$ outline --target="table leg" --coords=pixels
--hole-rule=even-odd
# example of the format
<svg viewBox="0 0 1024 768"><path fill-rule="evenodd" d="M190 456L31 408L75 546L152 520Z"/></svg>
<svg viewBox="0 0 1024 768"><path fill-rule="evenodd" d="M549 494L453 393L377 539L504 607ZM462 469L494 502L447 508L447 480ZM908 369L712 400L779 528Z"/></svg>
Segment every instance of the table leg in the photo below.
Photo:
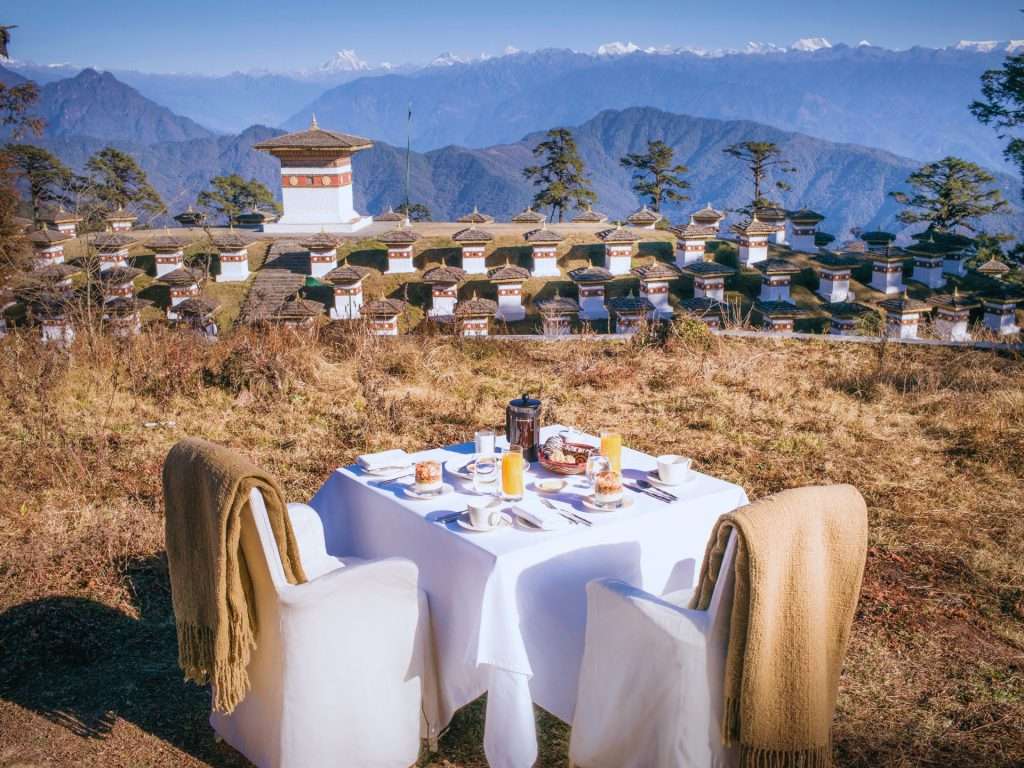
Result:
<svg viewBox="0 0 1024 768"><path fill-rule="evenodd" d="M536 761L538 754L535 719L528 676L489 666L488 681L488 692L484 733L484 749L490 768L530 768Z"/></svg>

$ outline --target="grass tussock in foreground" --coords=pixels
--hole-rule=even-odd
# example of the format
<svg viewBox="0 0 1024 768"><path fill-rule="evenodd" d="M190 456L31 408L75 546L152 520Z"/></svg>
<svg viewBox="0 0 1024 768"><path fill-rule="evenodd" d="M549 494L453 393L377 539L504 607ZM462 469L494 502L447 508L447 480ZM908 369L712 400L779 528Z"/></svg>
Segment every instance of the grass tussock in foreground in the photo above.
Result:
<svg viewBox="0 0 1024 768"><path fill-rule="evenodd" d="M1024 763L1024 525L1024 361L982 353L938 349L716 338L685 324L660 343L471 343L450 339L337 337L314 340L286 331L233 335L214 345L159 328L126 342L84 335L67 354L15 336L0 341L0 489L0 765L243 765L243 759L211 737L207 692L180 681L162 541L161 463L170 444L194 433L241 448L280 477L291 500L307 499L333 469L363 451L399 446L410 450L467 439L480 424L501 425L506 401L526 390L543 396L546 420L593 430L618 423L628 444L653 453L678 452L694 456L701 469L742 484L752 498L806 483L851 482L862 490L870 507L871 537L866 579L842 682L835 728L835 756L841 766L1018 766ZM437 755L423 756L422 765L484 766L480 702L458 714ZM541 766L565 765L568 728L540 711Z"/></svg>

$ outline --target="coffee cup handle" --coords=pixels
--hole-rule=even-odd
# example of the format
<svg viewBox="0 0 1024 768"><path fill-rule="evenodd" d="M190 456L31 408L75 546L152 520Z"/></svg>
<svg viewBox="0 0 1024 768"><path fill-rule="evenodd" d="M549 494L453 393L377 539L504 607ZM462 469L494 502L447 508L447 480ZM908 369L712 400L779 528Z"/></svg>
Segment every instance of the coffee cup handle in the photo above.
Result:
<svg viewBox="0 0 1024 768"><path fill-rule="evenodd" d="M499 509L494 511L492 511L488 517L488 523L489 527L494 527L498 526L501 522L502 518L502 513Z"/></svg>

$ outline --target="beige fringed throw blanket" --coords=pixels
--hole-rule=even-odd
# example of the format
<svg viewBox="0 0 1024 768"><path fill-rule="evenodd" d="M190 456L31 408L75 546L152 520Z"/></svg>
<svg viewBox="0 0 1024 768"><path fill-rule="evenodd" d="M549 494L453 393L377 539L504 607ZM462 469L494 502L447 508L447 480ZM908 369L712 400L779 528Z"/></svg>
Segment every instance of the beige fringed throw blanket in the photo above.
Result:
<svg viewBox="0 0 1024 768"><path fill-rule="evenodd" d="M864 500L855 488L846 485L810 487L786 491L720 517L710 539L690 608L707 610L731 532L738 536L735 557L735 590L725 668L723 738L725 745L740 744L742 768L826 768L831 765L831 728L839 675L862 582L867 543L867 514Z"/></svg>
<svg viewBox="0 0 1024 768"><path fill-rule="evenodd" d="M213 708L228 713L240 703L249 687L247 668L256 633L252 587L240 542L242 512L247 508L250 489L261 489L286 576L291 583L306 582L283 494L274 479L244 458L223 447L191 437L176 444L167 455L162 473L166 512L166 543L179 650L179 663L187 678L199 684L213 683Z"/></svg>

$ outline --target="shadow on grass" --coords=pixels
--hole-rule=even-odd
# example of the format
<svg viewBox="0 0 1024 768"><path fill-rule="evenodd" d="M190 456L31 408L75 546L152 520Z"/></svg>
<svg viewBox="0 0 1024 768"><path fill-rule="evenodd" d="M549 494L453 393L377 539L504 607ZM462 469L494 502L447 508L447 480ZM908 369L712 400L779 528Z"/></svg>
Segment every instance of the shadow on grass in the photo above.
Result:
<svg viewBox="0 0 1024 768"><path fill-rule="evenodd" d="M0 698L38 715L84 739L116 739L114 728L120 719L215 768L241 768L252 764L227 744L216 742L208 720L211 702L208 688L185 682L177 663L177 643L165 558L133 559L123 565L130 591L135 597L138 618L96 601L79 597L54 596L23 603L0 614ZM459 710L440 740L440 755L429 753L424 745L417 766L454 764L464 768L487 766L483 750L485 696ZM537 766L564 765L568 726L536 707L541 753ZM125 764L148 765L150 756L139 753Z"/></svg>
<svg viewBox="0 0 1024 768"><path fill-rule="evenodd" d="M387 249L360 249L351 251L347 257L347 261L350 265L373 268L383 273L388 269Z"/></svg>
<svg viewBox="0 0 1024 768"><path fill-rule="evenodd" d="M128 563L127 575L138 601L139 618L133 618L116 609L85 598L56 596L24 603L0 614L0 652L5 662L0 667L0 697L66 728L81 738L102 739L109 736L119 718L213 766L245 766L250 764L230 747L215 743L208 721L210 702L209 690L185 682L177 664L177 640L167 584L166 564L159 557Z"/></svg>
<svg viewBox="0 0 1024 768"><path fill-rule="evenodd" d="M169 307L171 302L170 291L170 287L160 283L155 283L138 292L138 298L150 301L157 307L161 309L165 309Z"/></svg>

